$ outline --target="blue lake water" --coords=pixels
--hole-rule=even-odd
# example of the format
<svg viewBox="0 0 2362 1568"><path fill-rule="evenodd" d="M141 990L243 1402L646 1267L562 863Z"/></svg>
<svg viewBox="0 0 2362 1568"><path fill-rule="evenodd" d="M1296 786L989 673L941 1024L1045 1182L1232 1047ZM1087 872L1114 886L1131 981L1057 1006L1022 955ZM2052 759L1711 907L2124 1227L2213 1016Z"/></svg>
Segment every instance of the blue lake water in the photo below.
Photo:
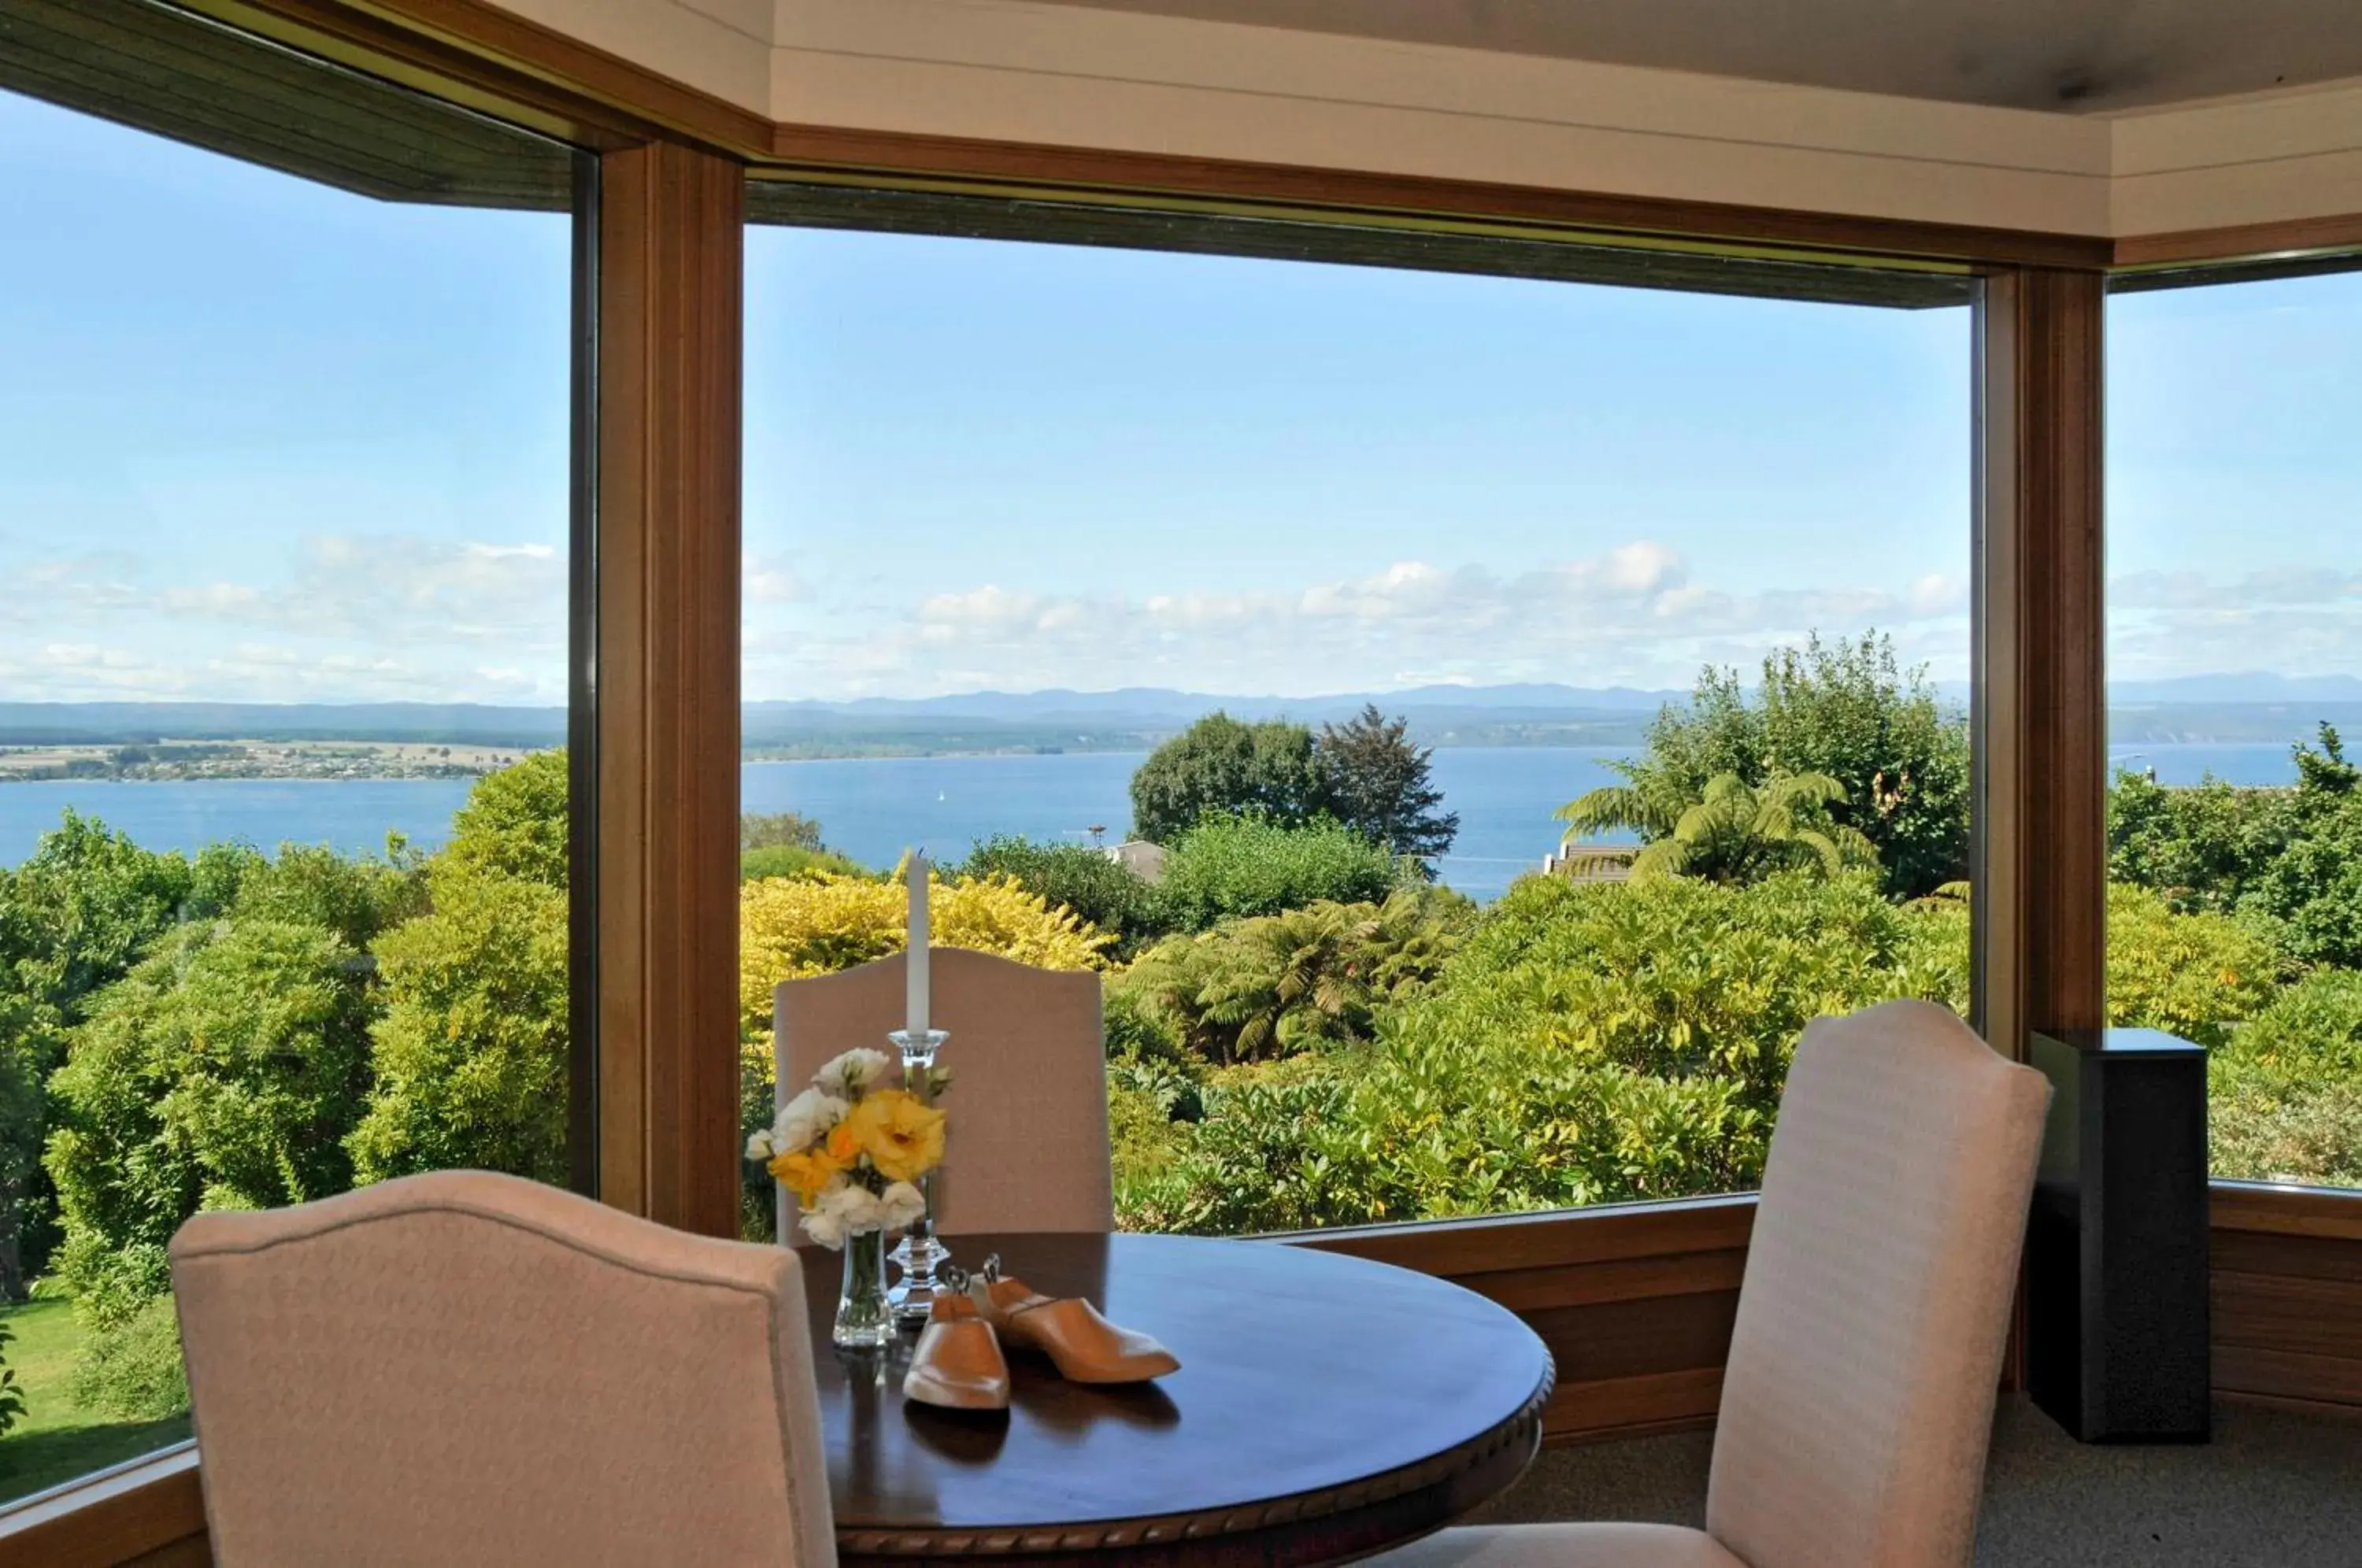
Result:
<svg viewBox="0 0 2362 1568"><path fill-rule="evenodd" d="M821 821L829 844L868 864L890 864L908 846L922 845L943 859L957 858L975 839L999 832L1080 844L1095 823L1115 843L1129 825L1127 781L1142 757L1135 754L1066 754L1051 756L857 759L747 764L742 770L742 806L748 812L797 811ZM0 866L22 862L68 807L100 819L150 848L192 850L213 841L326 843L348 853L381 852L391 829L424 849L439 845L469 786L463 780L204 780L154 783L64 781L0 785ZM1439 748L1433 758L1433 778L1461 819L1460 839L1440 866L1443 881L1480 900L1496 897L1556 844L1555 806L1614 778L1606 766L1622 748ZM2241 784L2290 784L2295 775L2286 745L2126 746L2111 754L2122 765L2155 770L2163 784L2191 784L2208 774Z"/></svg>

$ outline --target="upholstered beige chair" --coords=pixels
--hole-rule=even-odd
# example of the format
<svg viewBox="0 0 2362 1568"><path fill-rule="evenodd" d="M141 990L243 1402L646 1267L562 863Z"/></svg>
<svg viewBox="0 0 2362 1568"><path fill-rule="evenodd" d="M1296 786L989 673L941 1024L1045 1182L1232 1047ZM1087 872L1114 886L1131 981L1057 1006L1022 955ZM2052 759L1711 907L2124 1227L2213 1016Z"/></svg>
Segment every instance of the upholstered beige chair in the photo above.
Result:
<svg viewBox="0 0 2362 1568"><path fill-rule="evenodd" d="M475 1171L413 1176L284 1210L198 1214L175 1237L171 1254L214 1558L227 1568L248 1564L778 1562L828 1568L836 1562L804 1295L794 1254L676 1231L525 1180Z"/></svg>
<svg viewBox="0 0 2362 1568"><path fill-rule="evenodd" d="M1796 1052L1771 1146L1722 1394L1704 1532L1661 1525L1583 1523L1450 1530L1382 1559L1395 1568L1946 1568L1969 1562L2010 1309L2049 1087L2035 1070L2007 1062L1946 1010L1905 999L1810 1025Z"/></svg>
<svg viewBox="0 0 2362 1568"><path fill-rule="evenodd" d="M937 1176L937 1226L943 1233L1019 1231L1105 1232L1113 1229L1113 1199L1099 977L1096 973L1046 970L966 949L936 947L930 950L932 1021L949 1035L937 1062L955 1078L943 1104L948 1115L945 1158ZM905 956L898 953L847 971L782 982L775 991L775 1070L780 1097L800 1093L822 1064L855 1045L891 1052L887 1034L902 1025L905 1005ZM794 1242L795 1199L783 1188L779 1194L780 1239Z"/></svg>

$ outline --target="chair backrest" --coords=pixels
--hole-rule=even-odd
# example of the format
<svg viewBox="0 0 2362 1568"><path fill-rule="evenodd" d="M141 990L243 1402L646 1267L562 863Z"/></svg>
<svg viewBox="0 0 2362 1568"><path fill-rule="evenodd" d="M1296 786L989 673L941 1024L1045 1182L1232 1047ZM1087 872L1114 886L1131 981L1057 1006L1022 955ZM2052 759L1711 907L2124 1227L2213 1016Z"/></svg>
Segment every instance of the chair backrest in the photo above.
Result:
<svg viewBox="0 0 2362 1568"><path fill-rule="evenodd" d="M1948 1010L1905 999L1808 1026L1795 1053L1770 1148L1725 1379L1709 1487L1708 1530L1754 1568L1934 1568L1969 1562L1997 1389L2049 1086L2036 1071L2004 1060Z"/></svg>
<svg viewBox="0 0 2362 1568"><path fill-rule="evenodd" d="M1113 1200L1100 985L1097 972L1046 970L966 949L936 947L930 950L932 1021L949 1035L937 1061L955 1080L942 1104L947 1114L945 1155L937 1176L936 1224L943 1234L1007 1231L1108 1232L1113 1229ZM905 955L898 953L850 970L782 982L775 992L775 1067L778 1095L792 1099L825 1061L855 1045L892 1052L886 1034L903 1024ZM795 1199L783 1188L779 1194L780 1240L794 1243Z"/></svg>
<svg viewBox="0 0 2362 1568"><path fill-rule="evenodd" d="M678 1232L533 1182L478 1171L408 1176L291 1209L197 1214L172 1241L172 1270L215 1561L224 1564L485 1562L560 1564L765 1561L833 1568L835 1551L801 1272L791 1253Z"/></svg>

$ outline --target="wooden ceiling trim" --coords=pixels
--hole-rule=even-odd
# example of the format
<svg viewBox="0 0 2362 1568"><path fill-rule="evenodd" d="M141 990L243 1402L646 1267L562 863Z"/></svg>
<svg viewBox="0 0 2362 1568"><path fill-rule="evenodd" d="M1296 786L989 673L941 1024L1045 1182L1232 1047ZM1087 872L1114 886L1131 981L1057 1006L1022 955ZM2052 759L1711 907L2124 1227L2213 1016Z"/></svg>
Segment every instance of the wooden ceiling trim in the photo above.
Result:
<svg viewBox="0 0 2362 1568"><path fill-rule="evenodd" d="M1069 201L1106 195L1205 198L1408 220L1506 221L1585 235L1636 236L1694 242L1769 246L1833 260L1932 260L1971 264L2099 269L2111 262L2114 246L2105 238L1363 171L781 123L777 127L769 162L789 171L866 174L886 182L912 176L1026 187Z"/></svg>
<svg viewBox="0 0 2362 1568"><path fill-rule="evenodd" d="M1941 260L1978 265L2120 271L2362 249L2362 214L2113 238L1350 171L780 123L478 0L174 0L189 9L450 101L597 150L659 137L690 142L780 172L872 178L885 184L921 178L1028 186L1045 196L1167 195L1324 209L1380 218L1503 221L1688 243L1769 245L1838 259Z"/></svg>
<svg viewBox="0 0 2362 1568"><path fill-rule="evenodd" d="M171 0L185 8L321 57L599 151L659 138L679 140L745 160L764 157L774 132L768 118L478 0Z"/></svg>
<svg viewBox="0 0 2362 1568"><path fill-rule="evenodd" d="M593 149L661 136L784 171L858 174L887 182L916 177L1028 186L1042 194L1087 200L1093 195L1171 196L1291 206L1377 218L1507 221L1569 231L1714 244L1772 246L1831 260L1913 260L2082 269L2109 265L2111 242L2098 237L1265 163L779 123L478 0L176 0L188 9Z"/></svg>
<svg viewBox="0 0 2362 1568"><path fill-rule="evenodd" d="M2114 244L2112 260L2118 270L2326 257L2362 249L2362 213L2262 224L2120 237Z"/></svg>

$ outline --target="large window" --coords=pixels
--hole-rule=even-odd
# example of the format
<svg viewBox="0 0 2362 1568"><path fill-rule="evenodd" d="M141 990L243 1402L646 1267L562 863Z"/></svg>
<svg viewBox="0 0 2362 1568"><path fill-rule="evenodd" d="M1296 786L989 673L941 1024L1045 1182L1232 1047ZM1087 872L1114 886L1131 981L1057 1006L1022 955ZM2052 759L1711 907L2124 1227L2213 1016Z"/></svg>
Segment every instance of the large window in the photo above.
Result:
<svg viewBox="0 0 2362 1568"><path fill-rule="evenodd" d="M2158 1027L2209 1045L2213 1169L2215 1176L2339 1186L2362 1186L2362 770L2352 743L2362 736L2362 449L2354 439L2355 366L2362 351L2362 274L2347 273L2116 293L2109 305L2109 668L2111 708L2109 1011L2114 1021Z"/></svg>
<svg viewBox="0 0 2362 1568"><path fill-rule="evenodd" d="M125 4L100 17L12 2L6 79L75 105L0 92L0 1346L24 1406L0 1436L0 1500L25 1494L187 1434L165 1242L196 1209L281 1206L419 1169L480 1165L567 1181L569 1023L568 697L574 154L179 17Z"/></svg>
<svg viewBox="0 0 2362 1568"><path fill-rule="evenodd" d="M875 883L922 845L943 868L937 903L999 901L987 928L1013 952L1104 972L1120 1224L1238 1233L1742 1190L1756 1182L1790 1047L1809 1018L1903 993L1968 1006L1970 308L1965 282L1496 244L755 187L747 258L744 982L749 1120L770 1100L769 987L900 946L900 897ZM767 1183L750 1166L749 1232L767 1235Z"/></svg>

